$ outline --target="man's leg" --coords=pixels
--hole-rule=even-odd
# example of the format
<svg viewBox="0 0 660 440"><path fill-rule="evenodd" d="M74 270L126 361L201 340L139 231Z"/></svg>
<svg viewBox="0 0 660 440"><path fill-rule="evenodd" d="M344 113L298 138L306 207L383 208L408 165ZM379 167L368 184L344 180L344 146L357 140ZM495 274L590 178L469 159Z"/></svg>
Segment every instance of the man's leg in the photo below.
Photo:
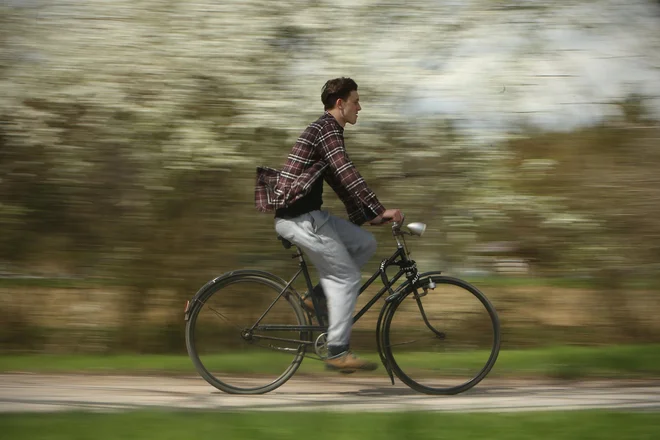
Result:
<svg viewBox="0 0 660 440"><path fill-rule="evenodd" d="M347 352L349 347L352 325L352 317L358 292L361 285L361 271L341 237L358 239L355 231L346 231L345 225L340 225L341 232L336 229L336 221L328 217L327 213L319 213L318 211L288 220L277 219L276 224L277 232L300 247L311 260L318 272L328 305L329 312L328 343L331 357ZM366 261L364 255L370 251L371 243L357 246L360 259ZM357 360L349 360L351 365L357 365L362 362L367 369L372 369L374 365ZM369 240L363 237L361 241L365 243Z"/></svg>
<svg viewBox="0 0 660 440"><path fill-rule="evenodd" d="M374 254L377 248L377 241L372 233L344 219L330 215L328 221L333 222L333 227L337 232L341 240L344 244L354 261L356 265L360 268L364 266Z"/></svg>
<svg viewBox="0 0 660 440"><path fill-rule="evenodd" d="M345 286L348 290L342 290L342 286L332 285L333 278L321 275L320 282L326 297L330 316L342 317L337 322L337 327L329 326L328 342L331 354L337 354L348 349L350 345L350 337L352 330L352 318L359 291L362 284L361 267L372 257L376 250L377 244L373 234L348 221L332 215L328 215L326 221L321 228L325 231L332 230L332 235L325 238L334 245L342 249L341 260L345 262L351 276L349 285ZM343 295L337 295L336 291L342 291ZM318 212L312 212L312 216L316 217ZM331 335L330 330L336 330ZM343 248L348 254L344 253Z"/></svg>
<svg viewBox="0 0 660 440"><path fill-rule="evenodd" d="M377 248L377 243L372 233L361 228L350 222L338 217L322 212L312 212L311 215L316 218L317 224L322 224L327 221L337 233L359 270L373 255ZM328 313L324 303L326 302L322 284L320 283L315 286L312 294L318 298L321 303L321 313ZM309 296L305 301L305 305L311 310L313 310L313 304Z"/></svg>

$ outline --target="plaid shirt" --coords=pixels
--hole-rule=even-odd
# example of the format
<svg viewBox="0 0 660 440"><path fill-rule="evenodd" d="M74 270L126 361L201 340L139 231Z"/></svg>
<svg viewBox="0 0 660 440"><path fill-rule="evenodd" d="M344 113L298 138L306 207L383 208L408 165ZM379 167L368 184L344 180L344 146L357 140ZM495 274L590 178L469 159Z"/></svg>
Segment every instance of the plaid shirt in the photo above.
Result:
<svg viewBox="0 0 660 440"><path fill-rule="evenodd" d="M326 111L318 120L310 124L300 136L291 151L281 171L267 167L257 167L257 173L255 193L255 204L258 211L267 212L289 206L308 193L317 179L324 178L345 205L350 221L359 225L376 217L384 212L385 208L369 188L351 161L344 147L343 129L331 114Z"/></svg>

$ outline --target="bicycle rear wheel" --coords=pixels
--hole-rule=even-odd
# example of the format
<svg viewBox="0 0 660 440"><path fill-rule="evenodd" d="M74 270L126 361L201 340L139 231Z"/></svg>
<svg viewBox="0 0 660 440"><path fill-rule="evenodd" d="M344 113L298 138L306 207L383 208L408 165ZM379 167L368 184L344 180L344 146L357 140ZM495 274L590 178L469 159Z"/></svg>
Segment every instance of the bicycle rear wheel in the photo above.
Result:
<svg viewBox="0 0 660 440"><path fill-rule="evenodd" d="M240 394L259 394L271 391L285 383L295 372L302 362L310 336L308 331L286 329L281 326L299 326L308 325L307 318L300 304L298 295L290 290L279 296L286 286L274 277L256 274L239 274L220 281L192 304L189 319L186 326L186 346L195 367L202 377L213 386L227 393ZM267 328L277 326L276 330Z"/></svg>
<svg viewBox="0 0 660 440"><path fill-rule="evenodd" d="M461 393L473 387L485 377L496 362L500 345L500 326L496 311L487 298L475 287L463 281L449 277L435 275L422 278L420 285L427 286L431 280L435 288L426 290L409 288L393 305L385 319L383 333L383 350L387 361L398 378L413 389L422 393L444 395Z"/></svg>

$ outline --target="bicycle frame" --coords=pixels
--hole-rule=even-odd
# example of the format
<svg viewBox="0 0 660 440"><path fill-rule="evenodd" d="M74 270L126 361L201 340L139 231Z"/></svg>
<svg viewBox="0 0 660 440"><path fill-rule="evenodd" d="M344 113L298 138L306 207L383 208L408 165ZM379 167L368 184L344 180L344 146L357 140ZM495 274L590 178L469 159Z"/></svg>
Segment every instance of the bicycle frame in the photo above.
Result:
<svg viewBox="0 0 660 440"><path fill-rule="evenodd" d="M409 280L415 282L418 278L416 263L408 258L408 253L404 242L396 235L397 241L397 250L388 258L382 261L379 268L361 287L358 293L360 295L380 276L384 285L376 295L366 304L362 308L353 318L353 323L357 322L387 291L391 294L386 301L396 296L396 292L391 290L393 285L405 274ZM275 299L257 321L249 330L251 332L256 330L267 331L280 331L284 330L299 331L323 331L328 329L318 312L316 316L320 325L305 325L301 326L291 325L258 325L301 273L304 275L309 293L314 289L306 262L300 249L292 258L298 257L300 268ZM399 265L399 271L391 280L387 278L386 269L392 265ZM316 310L319 310L316 298L311 296ZM271 338L278 340L294 341L282 338ZM272 339L261 335L257 338L266 339ZM309 342L307 341L297 341L295 342Z"/></svg>
<svg viewBox="0 0 660 440"><path fill-rule="evenodd" d="M418 272L415 261L410 258L404 234L421 236L427 226L422 223L410 223L407 232L401 232L399 223L392 226L392 232L397 244L397 249L390 257L382 260L377 271L361 286L357 294L361 295L380 277L384 286L352 317L352 324L356 323L377 301L387 294L376 323L377 352L393 385L395 375L415 390L429 394L455 394L471 388L484 378L493 366L499 351L499 322L496 312L486 297L476 288L461 280L441 275L441 271ZM186 322L186 343L188 351L197 369L208 382L225 392L247 394L267 392L279 386L292 376L304 358L326 360L328 354L327 325L317 311L320 310L317 296L311 296L319 325L311 325L310 312L304 312L300 295L291 285L303 274L310 295L314 290L308 267L301 249L296 246L297 252L292 256L299 259L299 269L288 282L278 276L266 271L246 269L228 272L209 281L186 303L184 314ZM407 298L415 301L424 324L434 333L433 339L445 339L443 319L439 321L441 327L436 330L427 317L421 300L438 285L449 285L458 287L470 293L478 299L488 312L494 330L491 354L485 365L473 379L458 386L440 388L422 384L404 373L395 359L392 347L413 342L393 343L390 338L390 326L395 313ZM254 324L243 327L237 326L226 317L209 306L212 311L239 330L241 338L249 343L265 340L266 344L256 344L263 347L290 353L295 356L291 364L279 378L264 387L254 388L241 388L223 382L210 373L203 364L195 347L195 322L205 302L221 288L243 281L250 283L259 282L280 291ZM303 323L308 325L260 324L283 296L285 301L292 305L299 324ZM394 265L398 266L398 272L390 279L387 275L387 268ZM268 331L291 331L293 337L281 337ZM294 343L297 347L279 346L266 341L276 341ZM278 236L287 250L294 244ZM306 355L310 345L318 357ZM399 283L404 274L407 279ZM317 337L313 332L322 332Z"/></svg>

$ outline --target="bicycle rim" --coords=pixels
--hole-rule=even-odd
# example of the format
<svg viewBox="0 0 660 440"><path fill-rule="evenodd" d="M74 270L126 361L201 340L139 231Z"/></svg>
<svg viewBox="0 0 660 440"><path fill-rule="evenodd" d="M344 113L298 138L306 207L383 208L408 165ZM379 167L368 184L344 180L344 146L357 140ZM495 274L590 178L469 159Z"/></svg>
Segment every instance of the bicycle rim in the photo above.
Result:
<svg viewBox="0 0 660 440"><path fill-rule="evenodd" d="M440 276L431 276L421 280L420 285L427 285L430 279L436 284L433 290L411 289L396 301L386 319L383 337L383 349L390 367L398 378L413 389L426 394L455 394L463 392L475 386L489 373L496 361L500 345L500 329L498 316L493 306L483 294L473 286L455 278ZM421 312L426 316L426 322Z"/></svg>
<svg viewBox="0 0 660 440"><path fill-rule="evenodd" d="M275 301L285 285L268 278L252 275L243 275L225 280L201 297L195 304L186 327L186 342L189 354L197 370L206 381L224 392L236 394L259 394L269 392L285 383L297 370L304 357L306 345L300 342L287 342L275 338L309 341L309 333L301 331L285 330L271 331L254 329L249 335L245 334L271 306L260 322L259 326L278 325L307 325L307 319L299 303L299 296L289 290Z"/></svg>

